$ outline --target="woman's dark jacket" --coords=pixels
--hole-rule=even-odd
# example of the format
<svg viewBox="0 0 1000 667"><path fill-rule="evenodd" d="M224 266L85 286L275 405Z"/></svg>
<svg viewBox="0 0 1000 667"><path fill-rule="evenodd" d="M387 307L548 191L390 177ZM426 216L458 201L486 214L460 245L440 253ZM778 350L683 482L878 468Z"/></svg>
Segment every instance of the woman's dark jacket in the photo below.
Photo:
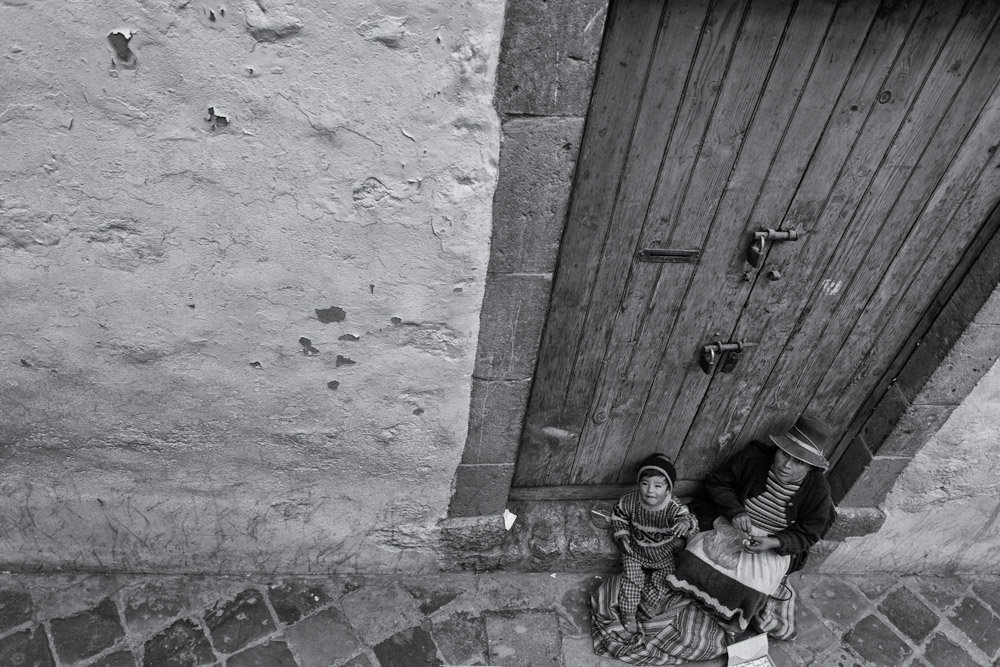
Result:
<svg viewBox="0 0 1000 667"><path fill-rule="evenodd" d="M691 507L704 529L719 514L730 520L745 512L745 501L764 492L769 469L772 465L776 448L753 440L749 445L735 454L706 478L704 491L710 503L706 503L704 498L692 503ZM772 535L781 542L775 553L793 557L789 572L800 569L805 563L809 548L824 536L833 518L833 507L829 485L821 470L811 468L800 487L786 504L785 512L788 528Z"/></svg>

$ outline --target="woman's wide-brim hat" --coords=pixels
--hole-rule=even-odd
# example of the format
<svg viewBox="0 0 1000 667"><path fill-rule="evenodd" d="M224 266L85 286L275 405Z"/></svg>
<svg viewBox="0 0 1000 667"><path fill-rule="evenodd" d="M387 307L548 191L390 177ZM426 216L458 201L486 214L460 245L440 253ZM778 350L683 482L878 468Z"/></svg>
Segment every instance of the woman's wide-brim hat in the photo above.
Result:
<svg viewBox="0 0 1000 667"><path fill-rule="evenodd" d="M828 469L830 464L823 454L823 449L829 437L827 428L822 422L806 417L800 417L790 429L783 433L769 436L770 440L779 448L791 456L810 465L823 470Z"/></svg>

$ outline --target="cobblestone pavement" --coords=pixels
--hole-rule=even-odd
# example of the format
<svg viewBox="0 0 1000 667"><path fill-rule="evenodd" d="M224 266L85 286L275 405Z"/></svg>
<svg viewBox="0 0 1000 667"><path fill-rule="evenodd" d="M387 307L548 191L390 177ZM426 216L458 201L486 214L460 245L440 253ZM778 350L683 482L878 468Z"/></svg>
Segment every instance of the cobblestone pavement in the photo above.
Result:
<svg viewBox="0 0 1000 667"><path fill-rule="evenodd" d="M522 667L604 667L623 663L594 657L590 644L588 596L601 580L595 575L499 573L380 577L355 576L248 579L209 577L66 575L50 576L0 575L0 667L196 667L416 667L444 665L488 665ZM799 637L791 643L772 643L772 655L779 667L814 665L821 667L955 667L1000 665L1000 576L965 579L848 577L808 574L791 578L801 600L798 607ZM699 665L725 665L722 659Z"/></svg>

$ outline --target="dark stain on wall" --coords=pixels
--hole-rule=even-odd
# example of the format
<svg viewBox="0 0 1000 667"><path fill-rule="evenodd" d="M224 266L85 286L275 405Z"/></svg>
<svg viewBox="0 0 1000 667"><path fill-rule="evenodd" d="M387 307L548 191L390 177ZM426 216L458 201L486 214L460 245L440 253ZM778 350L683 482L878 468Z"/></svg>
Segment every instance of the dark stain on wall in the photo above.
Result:
<svg viewBox="0 0 1000 667"><path fill-rule="evenodd" d="M346 311L336 306L332 306L324 309L315 309L315 312L319 320L324 323L337 322L344 321L346 318Z"/></svg>
<svg viewBox="0 0 1000 667"><path fill-rule="evenodd" d="M338 337L338 341L345 341L356 342L360 340L358 336L351 334L345 334Z"/></svg>
<svg viewBox="0 0 1000 667"><path fill-rule="evenodd" d="M309 338L305 337L300 337L298 341L303 348L303 354L309 356L318 355L319 351L317 348L313 347L312 342Z"/></svg>
<svg viewBox="0 0 1000 667"><path fill-rule="evenodd" d="M327 387L332 390L337 390L340 384L339 381L334 380L327 383Z"/></svg>
<svg viewBox="0 0 1000 667"><path fill-rule="evenodd" d="M337 355L336 360L336 368L345 365L353 365L357 363L353 360L349 358L345 357L341 355Z"/></svg>

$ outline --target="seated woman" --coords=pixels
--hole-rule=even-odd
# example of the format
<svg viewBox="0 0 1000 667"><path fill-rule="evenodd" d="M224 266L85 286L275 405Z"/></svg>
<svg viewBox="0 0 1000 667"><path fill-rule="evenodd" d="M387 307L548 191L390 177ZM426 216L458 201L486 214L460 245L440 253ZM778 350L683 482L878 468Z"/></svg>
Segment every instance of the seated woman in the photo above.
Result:
<svg viewBox="0 0 1000 667"><path fill-rule="evenodd" d="M639 621L644 633L634 637L618 631L620 623L611 595L617 595L618 577L610 577L593 596L593 634L595 652L635 664L674 664L687 660L705 660L721 655L732 638L749 627L781 640L794 636L794 591L782 582L787 574L803 566L810 547L820 539L832 519L831 491L823 473L829 465L822 452L828 436L824 425L814 420L801 417L789 431L768 437L773 447L755 440L710 474L705 482L705 497L691 506L705 531L691 537L684 551L677 556L675 573L667 577L666 584L673 592L658 610L647 610L647 616Z"/></svg>

